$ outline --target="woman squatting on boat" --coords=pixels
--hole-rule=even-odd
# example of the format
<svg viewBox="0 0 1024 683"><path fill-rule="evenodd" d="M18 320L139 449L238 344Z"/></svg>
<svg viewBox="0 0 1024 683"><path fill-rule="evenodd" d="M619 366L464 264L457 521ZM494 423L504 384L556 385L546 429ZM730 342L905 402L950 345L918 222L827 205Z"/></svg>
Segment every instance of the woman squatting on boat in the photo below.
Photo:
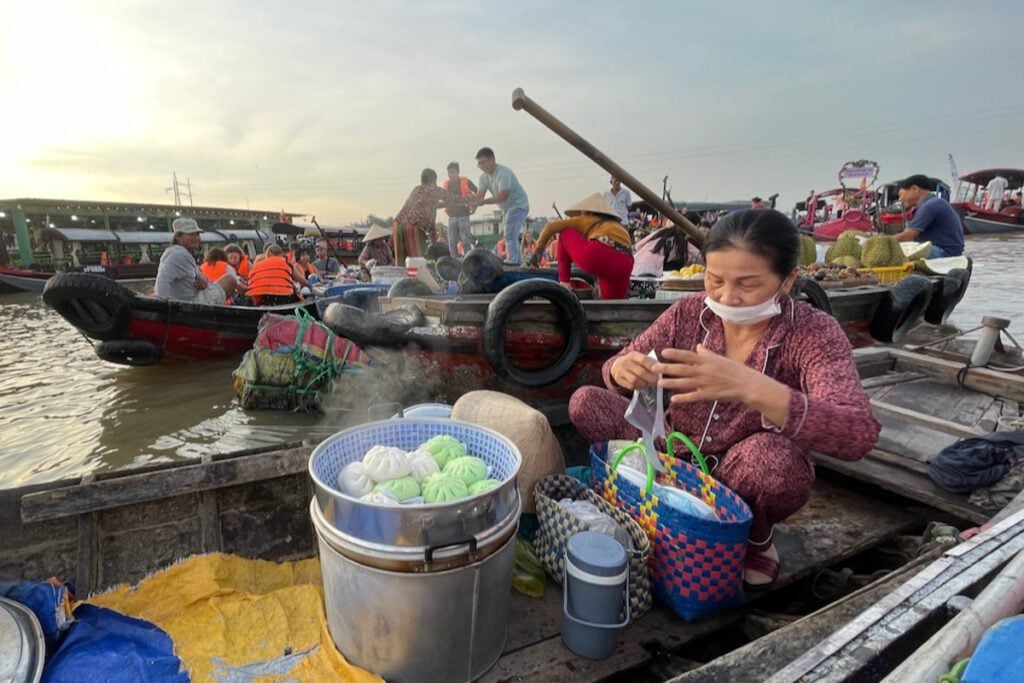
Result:
<svg viewBox="0 0 1024 683"><path fill-rule="evenodd" d="M691 435L708 458L714 476L742 496L753 512L744 578L751 585L771 584L779 575L779 557L772 541L772 527L797 511L809 500L814 474L810 450L845 460L860 459L875 445L880 430L860 381L848 340L836 319L788 295L796 279L800 248L797 229L783 214L766 208L731 213L712 228L703 247L706 266L705 294L683 297L602 367L606 389L592 386L579 388L570 399L569 414L574 425L591 442L639 438L639 431L624 419L629 400L625 394L656 383L672 395L666 415L669 429ZM647 355L654 350L658 361Z"/></svg>

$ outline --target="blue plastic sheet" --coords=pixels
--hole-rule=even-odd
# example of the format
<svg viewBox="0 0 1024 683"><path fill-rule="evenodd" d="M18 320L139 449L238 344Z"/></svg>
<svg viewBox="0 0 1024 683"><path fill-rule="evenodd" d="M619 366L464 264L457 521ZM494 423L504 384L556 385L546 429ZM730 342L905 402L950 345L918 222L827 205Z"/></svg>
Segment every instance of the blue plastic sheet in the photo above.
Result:
<svg viewBox="0 0 1024 683"><path fill-rule="evenodd" d="M46 582L17 581L15 582L0 582L0 596L6 597L20 603L31 610L36 616L40 623L48 651L53 648L60 636L61 630L66 627L67 612L64 606L67 590L64 585L56 585Z"/></svg>
<svg viewBox="0 0 1024 683"><path fill-rule="evenodd" d="M174 655L172 641L166 633L152 623L88 604L81 604L74 611L75 621L67 631L44 670L42 683L105 683L123 681L137 683L188 683L189 677L178 657Z"/></svg>

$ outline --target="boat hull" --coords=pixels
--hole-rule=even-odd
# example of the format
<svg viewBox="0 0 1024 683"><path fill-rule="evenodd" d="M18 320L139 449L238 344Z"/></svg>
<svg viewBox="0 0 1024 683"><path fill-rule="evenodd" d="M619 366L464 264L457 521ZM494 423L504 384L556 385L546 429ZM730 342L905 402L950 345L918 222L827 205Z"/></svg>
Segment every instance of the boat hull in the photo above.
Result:
<svg viewBox="0 0 1024 683"><path fill-rule="evenodd" d="M963 217L963 221L968 234L975 235L1000 234L1024 234L1024 224L1014 221L1007 221L968 215Z"/></svg>

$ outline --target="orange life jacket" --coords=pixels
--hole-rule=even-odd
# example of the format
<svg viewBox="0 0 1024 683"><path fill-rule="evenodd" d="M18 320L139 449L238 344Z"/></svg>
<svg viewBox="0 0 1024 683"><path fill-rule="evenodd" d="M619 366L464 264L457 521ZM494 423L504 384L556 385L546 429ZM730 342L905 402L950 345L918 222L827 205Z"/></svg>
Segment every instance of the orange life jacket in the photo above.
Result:
<svg viewBox="0 0 1024 683"><path fill-rule="evenodd" d="M251 270L251 264L248 256L243 254L236 271L240 277L247 278Z"/></svg>
<svg viewBox="0 0 1024 683"><path fill-rule="evenodd" d="M281 256L268 256L255 264L250 271L246 293L251 297L270 295L287 296L295 293L292 275L292 268Z"/></svg>
<svg viewBox="0 0 1024 683"><path fill-rule="evenodd" d="M205 262L200 264L200 269L210 282L215 282L225 275L227 272L228 264L224 261L219 261L212 264Z"/></svg>
<svg viewBox="0 0 1024 683"><path fill-rule="evenodd" d="M469 188L469 182L468 178L464 177L460 177L460 196L465 197L472 193ZM450 184L450 178L444 181L443 187L446 192L449 190Z"/></svg>

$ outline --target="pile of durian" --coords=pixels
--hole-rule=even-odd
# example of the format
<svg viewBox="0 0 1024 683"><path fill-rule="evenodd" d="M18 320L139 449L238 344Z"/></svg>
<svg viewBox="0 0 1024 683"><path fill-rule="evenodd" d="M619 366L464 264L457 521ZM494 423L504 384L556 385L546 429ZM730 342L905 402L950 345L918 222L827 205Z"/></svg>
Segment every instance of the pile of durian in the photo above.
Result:
<svg viewBox="0 0 1024 683"><path fill-rule="evenodd" d="M868 238L862 246L859 237L865 233L855 231L846 231L840 235L835 244L828 249L825 255L825 262L838 264L848 268L877 268L902 266L908 261L899 242L892 235L875 235Z"/></svg>

